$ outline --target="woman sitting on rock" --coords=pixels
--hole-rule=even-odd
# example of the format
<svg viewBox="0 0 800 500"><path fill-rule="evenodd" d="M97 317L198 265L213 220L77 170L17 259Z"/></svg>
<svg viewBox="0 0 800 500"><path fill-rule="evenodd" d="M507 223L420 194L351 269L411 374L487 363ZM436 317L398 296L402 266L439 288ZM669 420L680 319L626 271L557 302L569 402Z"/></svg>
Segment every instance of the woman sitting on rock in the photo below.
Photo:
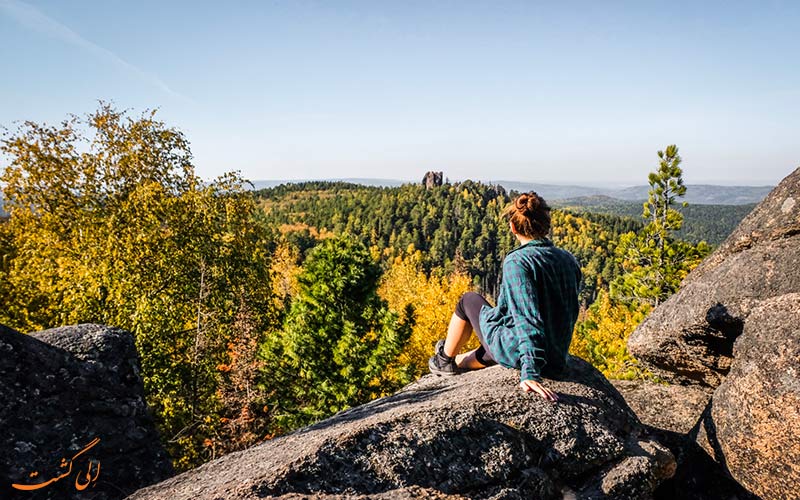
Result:
<svg viewBox="0 0 800 500"><path fill-rule="evenodd" d="M581 284L581 270L575 258L569 251L558 248L546 237L550 230L550 210L545 201L534 192L519 195L503 213L509 220L510 229L521 245L508 253L503 262L503 277L496 307L492 307L481 295L470 291L460 298L450 322L446 339L437 342L434 356L429 359L430 372L441 375L453 375L499 363L503 366L521 370L520 387L527 392L533 391L543 398L553 401L557 400L556 394L542 384L542 375L554 377L562 373L566 366L567 354L578 312L578 295ZM474 330L481 347L463 354L458 354Z"/></svg>

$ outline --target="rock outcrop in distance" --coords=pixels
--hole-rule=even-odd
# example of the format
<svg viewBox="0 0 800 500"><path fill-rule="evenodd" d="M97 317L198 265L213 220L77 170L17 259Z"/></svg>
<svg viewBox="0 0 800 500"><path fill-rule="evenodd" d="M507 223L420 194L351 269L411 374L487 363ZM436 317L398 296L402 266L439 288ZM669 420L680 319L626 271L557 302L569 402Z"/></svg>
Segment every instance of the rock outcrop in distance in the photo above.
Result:
<svg viewBox="0 0 800 500"><path fill-rule="evenodd" d="M24 335L0 324L0 421L2 428L0 439L0 498L41 499L82 499L103 500L118 499L142 487L172 475L171 463L161 444L145 402L138 358L132 335L124 330L97 325L85 324L53 329ZM33 490L17 489L11 485L36 486L63 475L60 479Z"/></svg>
<svg viewBox="0 0 800 500"><path fill-rule="evenodd" d="M422 184L426 189L430 189L434 187L441 186L443 183L443 172L436 172L430 171L425 174L422 180Z"/></svg>
<svg viewBox="0 0 800 500"><path fill-rule="evenodd" d="M561 381L548 381L548 385L559 393L560 400L556 405L518 389L519 372L497 366L453 377L426 376L397 393L338 414L319 423L240 452L233 453L133 494L128 500L294 498L531 498L544 499L569 497L582 498L649 499L658 485L674 473L675 459L666 448L643 435L641 425L615 389L595 368L576 358L570 358L568 375Z"/></svg>
<svg viewBox="0 0 800 500"><path fill-rule="evenodd" d="M800 499L800 326L800 168L780 183L742 222L723 244L687 277L679 292L653 311L629 339L628 348L642 363L663 378L674 383L701 386L714 391L709 404L687 437L701 446L716 463L750 493L765 499Z"/></svg>

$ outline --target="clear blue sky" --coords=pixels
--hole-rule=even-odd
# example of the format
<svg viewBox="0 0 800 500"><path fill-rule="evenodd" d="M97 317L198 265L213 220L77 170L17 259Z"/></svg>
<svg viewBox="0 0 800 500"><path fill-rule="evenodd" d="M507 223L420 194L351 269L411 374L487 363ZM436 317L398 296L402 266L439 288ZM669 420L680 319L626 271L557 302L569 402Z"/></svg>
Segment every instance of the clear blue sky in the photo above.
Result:
<svg viewBox="0 0 800 500"><path fill-rule="evenodd" d="M69 113L91 112L100 98L137 111L157 107L162 120L184 131L191 142L199 173L208 178L233 169L254 180L349 177L419 179L426 170L442 170L452 179L510 180L580 184L645 184L647 172L656 166L655 152L671 142L680 145L687 183L774 184L800 165L800 1L651 2L453 1L302 1L205 2L96 0L46 1L0 0L0 125L11 126L15 120L59 121Z"/></svg>

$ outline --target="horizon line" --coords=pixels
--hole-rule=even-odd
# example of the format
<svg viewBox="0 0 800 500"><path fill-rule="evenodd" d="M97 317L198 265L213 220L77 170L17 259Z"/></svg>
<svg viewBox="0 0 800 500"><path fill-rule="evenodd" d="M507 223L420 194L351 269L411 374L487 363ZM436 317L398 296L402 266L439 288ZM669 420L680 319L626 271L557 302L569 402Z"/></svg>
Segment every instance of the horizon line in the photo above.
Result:
<svg viewBox="0 0 800 500"><path fill-rule="evenodd" d="M584 184L574 183L563 183L552 181L536 181L501 179L456 178L451 180L448 176L450 183L467 181L480 182L488 184L513 183L568 187L615 188L623 189L645 187L648 183L598 183L588 182ZM308 182L342 182L362 180L367 181L383 181L397 183L421 183L422 179L417 180L406 178L362 177L310 177L293 179L279 178L268 179L264 178L255 179L245 179L252 183L263 182L297 183ZM702 182L684 183L685 187L694 186L757 188L775 188L779 183L772 184L768 183L760 184L723 184L706 181Z"/></svg>

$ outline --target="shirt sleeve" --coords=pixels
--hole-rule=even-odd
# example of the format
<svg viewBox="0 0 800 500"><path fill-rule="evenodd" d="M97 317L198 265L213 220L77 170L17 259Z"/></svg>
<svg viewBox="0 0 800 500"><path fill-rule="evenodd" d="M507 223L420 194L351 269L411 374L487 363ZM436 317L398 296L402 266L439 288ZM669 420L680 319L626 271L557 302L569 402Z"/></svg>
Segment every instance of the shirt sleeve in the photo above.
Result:
<svg viewBox="0 0 800 500"><path fill-rule="evenodd" d="M517 353L520 361L521 380L541 380L541 371L546 362L544 355L544 336L543 325L540 314L538 298L533 280L536 278L516 260L510 259L504 263L503 280L508 287L508 311L513 319L513 331L518 343Z"/></svg>

